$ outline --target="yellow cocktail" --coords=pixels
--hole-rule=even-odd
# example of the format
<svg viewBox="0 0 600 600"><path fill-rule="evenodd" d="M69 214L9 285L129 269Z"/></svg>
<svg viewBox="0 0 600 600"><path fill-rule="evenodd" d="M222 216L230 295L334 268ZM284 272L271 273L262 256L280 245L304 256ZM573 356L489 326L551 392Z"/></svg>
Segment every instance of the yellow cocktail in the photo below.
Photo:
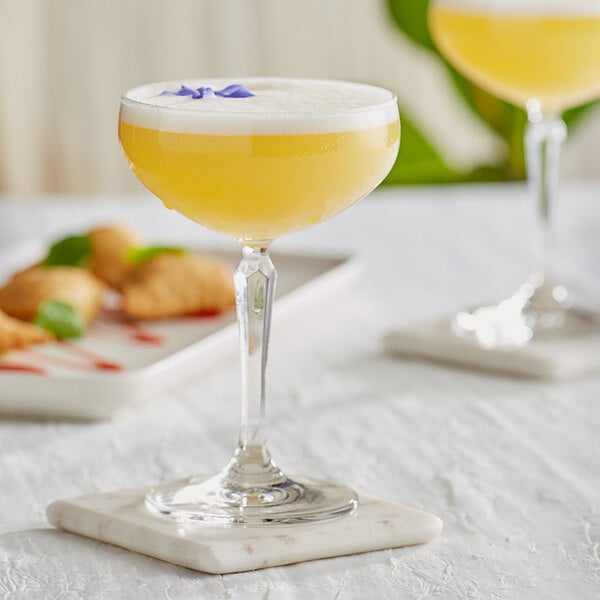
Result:
<svg viewBox="0 0 600 600"><path fill-rule="evenodd" d="M210 228L240 240L244 256L234 276L242 355L242 423L237 450L228 466L217 476L160 486L146 495L146 507L157 514L217 525L259 525L301 523L341 517L355 511L358 496L346 486L323 481L289 479L272 460L264 440L265 368L276 272L267 252L273 239L321 222L361 199L386 176L396 157L401 137L396 97L385 89L345 82L280 79L250 79L237 82L219 80L160 83L133 89L122 97L119 125L120 141L132 171L165 205Z"/></svg>
<svg viewBox="0 0 600 600"><path fill-rule="evenodd" d="M600 10L583 11L571 5L573 12L569 12L570 0L564 0L564 5L553 12L539 11L540 4L529 8L527 1L519 5L509 2L502 6L496 3L486 9L485 3L467 2L439 2L432 6L429 19L431 33L441 51L452 64L474 82L497 96L524 107L529 99L538 99L543 112L550 114L559 113L570 107L590 100L600 95Z"/></svg>
<svg viewBox="0 0 600 600"><path fill-rule="evenodd" d="M187 100L149 109L125 98L119 125L119 136L131 168L138 178L169 207L210 228L239 239L267 241L318 223L338 213L370 192L388 173L398 152L400 128L394 104L389 102L390 96L377 92L382 102L380 108L345 114L333 105L316 114L309 111L274 115L269 120L260 110L250 111L260 100L260 89L269 93L269 102L275 103L273 84L262 79L249 86L257 96L236 100L246 112L236 116L234 121L216 107L207 106L213 99ZM296 83L279 90L280 110L289 110L294 93L303 92L310 99L308 86ZM347 94L364 92L364 86L346 84ZM323 87L323 82L312 82L310 86ZM322 89L326 94L341 87ZM223 99L220 105L237 99Z"/></svg>

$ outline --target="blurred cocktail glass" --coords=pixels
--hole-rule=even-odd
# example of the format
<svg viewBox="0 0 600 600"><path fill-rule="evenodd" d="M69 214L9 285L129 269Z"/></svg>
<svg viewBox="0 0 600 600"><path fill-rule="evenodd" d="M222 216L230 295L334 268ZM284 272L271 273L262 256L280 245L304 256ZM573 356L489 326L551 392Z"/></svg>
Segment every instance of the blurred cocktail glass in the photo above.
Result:
<svg viewBox="0 0 600 600"><path fill-rule="evenodd" d="M264 436L265 372L276 271L267 251L273 239L315 225L340 212L369 193L388 173L398 153L400 129L396 98L391 92L377 87L345 82L270 78L260 79L166 82L134 88L122 96L119 126L120 140L131 170L163 203L200 224L239 240L244 255L234 275L242 361L242 422L237 449L229 464L217 475L157 487L146 495L146 506L153 512L181 519L220 525L290 523L328 519L351 513L357 505L357 495L345 486L323 481L288 478L271 458Z"/></svg>
<svg viewBox="0 0 600 600"><path fill-rule="evenodd" d="M558 183L560 150L568 132L560 114L567 109L600 96L600 0L432 0L429 11L429 25L432 36L440 51L457 70L485 90L526 110L528 118L525 140L528 177L532 195L536 204L536 226L529 281L523 284L514 295L498 304L458 314L455 325L460 332L472 334L486 346L523 345L541 334L567 334L589 324L591 317L574 307L571 295L556 277L552 259L553 213Z"/></svg>

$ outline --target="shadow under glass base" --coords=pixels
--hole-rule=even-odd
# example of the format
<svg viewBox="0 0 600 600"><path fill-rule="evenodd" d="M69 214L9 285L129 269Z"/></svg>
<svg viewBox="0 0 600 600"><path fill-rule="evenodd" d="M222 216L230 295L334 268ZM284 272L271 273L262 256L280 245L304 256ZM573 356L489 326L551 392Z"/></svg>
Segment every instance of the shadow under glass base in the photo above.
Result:
<svg viewBox="0 0 600 600"><path fill-rule="evenodd" d="M229 482L223 474L207 478L199 477L158 486L146 493L145 506L153 513L183 521L204 523L210 525L247 525L292 524L330 520L351 514L357 507L357 495L349 487L325 481L304 479L294 480L284 477L270 485L254 486L242 486Z"/></svg>
<svg viewBox="0 0 600 600"><path fill-rule="evenodd" d="M473 337L484 347L523 347L534 339L551 337L555 338L577 335L598 326L597 316L574 308L572 298L563 286L546 283L538 286L528 283L523 285L509 298L495 305L483 306L470 311L463 311L456 316L453 327L456 334Z"/></svg>

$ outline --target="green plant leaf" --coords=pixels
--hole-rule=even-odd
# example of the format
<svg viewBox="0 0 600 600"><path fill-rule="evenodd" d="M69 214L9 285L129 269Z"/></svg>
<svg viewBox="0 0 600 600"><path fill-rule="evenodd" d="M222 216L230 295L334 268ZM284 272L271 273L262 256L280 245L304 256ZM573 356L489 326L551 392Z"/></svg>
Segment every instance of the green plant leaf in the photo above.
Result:
<svg viewBox="0 0 600 600"><path fill-rule="evenodd" d="M66 266L85 267L88 265L91 254L91 242L88 236L68 236L55 243L51 246L45 259L41 264L44 266Z"/></svg>
<svg viewBox="0 0 600 600"><path fill-rule="evenodd" d="M571 127L579 122L586 114L591 109L596 108L600 106L600 100L598 100L573 108L568 110L564 113L563 118L568 126Z"/></svg>
<svg viewBox="0 0 600 600"><path fill-rule="evenodd" d="M163 253L171 253L181 255L186 253L185 249L176 247L160 246L149 246L147 247L137 247L128 249L126 255L126 260L132 264L137 265L148 261Z"/></svg>
<svg viewBox="0 0 600 600"><path fill-rule="evenodd" d="M502 101L466 79L441 57L444 61L456 89L476 116L503 138L506 144L508 154L508 158L504 165L498 172L503 174L503 179L518 180L526 177L523 140L525 126L527 119L525 111L517 107Z"/></svg>
<svg viewBox="0 0 600 600"><path fill-rule="evenodd" d="M396 23L405 34L414 41L430 49L434 49L435 47L428 30L427 12L429 4L429 0L387 0L388 8L392 17Z"/></svg>
<svg viewBox="0 0 600 600"><path fill-rule="evenodd" d="M449 167L402 109L401 110L401 142L398 157L384 183L391 184L447 183L461 180L461 175Z"/></svg>
<svg viewBox="0 0 600 600"><path fill-rule="evenodd" d="M52 333L59 339L80 337L85 332L85 326L82 318L72 305L56 299L48 299L39 306L33 322L40 327Z"/></svg>

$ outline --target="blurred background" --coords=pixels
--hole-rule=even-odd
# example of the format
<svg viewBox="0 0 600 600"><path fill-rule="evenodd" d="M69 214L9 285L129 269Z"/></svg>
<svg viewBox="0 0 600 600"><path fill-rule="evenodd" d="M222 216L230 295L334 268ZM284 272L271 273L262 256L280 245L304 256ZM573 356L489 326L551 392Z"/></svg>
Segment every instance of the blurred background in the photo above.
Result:
<svg viewBox="0 0 600 600"><path fill-rule="evenodd" d="M523 178L522 132L524 113L493 98L469 84L448 67L435 50L426 31L426 0L0 0L0 191L20 194L51 192L86 193L128 191L139 185L127 170L118 145L116 130L119 94L127 88L152 81L207 76L286 76L348 79L381 85L398 93L404 135L398 162L386 181L392 184L511 180ZM600 108L597 104L576 109L567 115L570 133L563 163L564 178L600 178Z"/></svg>

